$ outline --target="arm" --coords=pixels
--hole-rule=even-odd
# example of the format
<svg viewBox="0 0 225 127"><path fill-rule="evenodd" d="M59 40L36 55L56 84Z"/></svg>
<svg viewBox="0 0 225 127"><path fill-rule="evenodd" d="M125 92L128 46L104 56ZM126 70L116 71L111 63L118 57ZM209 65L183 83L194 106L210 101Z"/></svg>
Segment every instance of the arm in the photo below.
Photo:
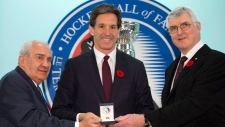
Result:
<svg viewBox="0 0 225 127"><path fill-rule="evenodd" d="M153 101L151 94L150 88L148 82L147 74L143 63L141 62L137 67L136 65L137 76L135 90L135 102L136 112L134 113L144 114L142 113L148 112L152 110L154 110L154 106Z"/></svg>
<svg viewBox="0 0 225 127"><path fill-rule="evenodd" d="M6 122L9 122L15 126L30 127L61 127L65 126L70 127L74 127L75 121L60 120L55 117L49 117L48 112L45 111L45 105L41 105L35 95L32 88L29 86L34 84L29 84L19 76L20 78L14 76L14 77L10 76L5 78L1 80L0 97L0 112L1 116L5 116L3 117L9 121Z"/></svg>
<svg viewBox="0 0 225 127"><path fill-rule="evenodd" d="M74 74L73 70L74 71L68 59L65 64L64 68L61 74L60 80L58 83L58 89L56 90L56 94L54 100L51 112L52 112L52 114L60 119L76 120L76 115L79 114L72 111L72 106L74 102L73 99L74 101Z"/></svg>

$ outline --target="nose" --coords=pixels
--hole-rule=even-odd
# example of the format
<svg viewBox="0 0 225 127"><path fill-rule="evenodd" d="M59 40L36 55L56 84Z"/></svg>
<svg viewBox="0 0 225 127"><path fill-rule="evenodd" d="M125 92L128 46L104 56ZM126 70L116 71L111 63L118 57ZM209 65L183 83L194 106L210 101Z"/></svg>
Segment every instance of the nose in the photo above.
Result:
<svg viewBox="0 0 225 127"><path fill-rule="evenodd" d="M51 63L51 61L50 63L47 59L42 62L42 66L46 67L46 68L50 67Z"/></svg>
<svg viewBox="0 0 225 127"><path fill-rule="evenodd" d="M110 28L106 27L105 30L105 34L108 35L110 34Z"/></svg>
<svg viewBox="0 0 225 127"><path fill-rule="evenodd" d="M185 31L183 30L179 27L177 27L177 34L181 34Z"/></svg>

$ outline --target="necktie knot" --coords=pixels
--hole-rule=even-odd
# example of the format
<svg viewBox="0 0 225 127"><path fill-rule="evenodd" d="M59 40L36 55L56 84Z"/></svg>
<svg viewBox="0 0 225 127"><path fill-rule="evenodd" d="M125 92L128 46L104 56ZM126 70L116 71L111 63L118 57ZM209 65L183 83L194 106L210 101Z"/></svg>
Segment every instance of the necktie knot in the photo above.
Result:
<svg viewBox="0 0 225 127"><path fill-rule="evenodd" d="M109 56L107 55L105 56L104 57L104 61L107 61L109 58Z"/></svg>
<svg viewBox="0 0 225 127"><path fill-rule="evenodd" d="M188 58L185 56L183 56L182 58L181 56L180 63L183 63L184 65L184 63Z"/></svg>
<svg viewBox="0 0 225 127"><path fill-rule="evenodd" d="M184 63L188 58L186 56L182 56L184 57L181 57L179 64L177 68L177 71L176 72L174 81L176 81L180 74L183 69Z"/></svg>
<svg viewBox="0 0 225 127"><path fill-rule="evenodd" d="M39 86L37 86L37 88L41 95L43 96L42 92Z"/></svg>

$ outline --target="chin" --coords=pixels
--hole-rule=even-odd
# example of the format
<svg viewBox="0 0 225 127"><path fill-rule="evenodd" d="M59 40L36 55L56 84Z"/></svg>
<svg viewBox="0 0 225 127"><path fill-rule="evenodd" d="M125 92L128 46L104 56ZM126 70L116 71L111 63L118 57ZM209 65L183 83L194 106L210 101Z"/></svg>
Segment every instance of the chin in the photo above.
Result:
<svg viewBox="0 0 225 127"><path fill-rule="evenodd" d="M43 75L39 76L40 81L41 80L45 80L46 79L48 75L46 74L41 74Z"/></svg>

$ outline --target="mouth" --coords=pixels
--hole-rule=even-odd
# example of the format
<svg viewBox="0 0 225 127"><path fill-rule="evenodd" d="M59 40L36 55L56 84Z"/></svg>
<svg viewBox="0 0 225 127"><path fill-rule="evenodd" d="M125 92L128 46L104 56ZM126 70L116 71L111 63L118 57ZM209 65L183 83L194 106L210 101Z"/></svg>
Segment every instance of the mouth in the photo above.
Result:
<svg viewBox="0 0 225 127"><path fill-rule="evenodd" d="M187 37L182 37L177 39L180 41L187 39L185 38Z"/></svg>
<svg viewBox="0 0 225 127"><path fill-rule="evenodd" d="M111 38L102 38L104 44L105 43L106 44L111 43Z"/></svg>
<svg viewBox="0 0 225 127"><path fill-rule="evenodd" d="M48 74L48 70L40 70L38 71L44 74Z"/></svg>
<svg viewBox="0 0 225 127"><path fill-rule="evenodd" d="M110 41L112 39L109 37L103 37L102 40L106 41Z"/></svg>

